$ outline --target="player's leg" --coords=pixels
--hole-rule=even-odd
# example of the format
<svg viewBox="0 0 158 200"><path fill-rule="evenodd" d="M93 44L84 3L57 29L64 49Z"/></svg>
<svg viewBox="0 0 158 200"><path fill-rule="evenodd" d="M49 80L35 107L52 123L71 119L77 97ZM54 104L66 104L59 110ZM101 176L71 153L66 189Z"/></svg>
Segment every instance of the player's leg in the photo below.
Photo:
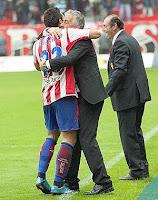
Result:
<svg viewBox="0 0 158 200"><path fill-rule="evenodd" d="M76 191L79 191L79 183L80 179L78 177L79 168L80 164L81 152L81 147L78 137L80 133L77 136L77 141L74 147L72 157L71 163L67 174L66 180L65 180L69 187L69 189Z"/></svg>
<svg viewBox="0 0 158 200"><path fill-rule="evenodd" d="M68 170L71 162L73 149L76 142L76 136L77 132L75 131L69 131L71 132L66 131L64 132L62 132L63 137L57 157L56 162L56 172L54 182L54 184L60 187L65 183L65 179L67 175Z"/></svg>
<svg viewBox="0 0 158 200"><path fill-rule="evenodd" d="M57 115L57 119L59 128L62 133L63 137L60 148L58 152L57 158L56 161L56 172L54 181L54 185L52 186L51 191L54 194L58 193L57 194L69 193L72 191L63 183L65 183L65 179L71 162L73 149L77 139L77 132L79 128L78 119L78 104L75 97L66 97L57 103L56 107Z"/></svg>
<svg viewBox="0 0 158 200"><path fill-rule="evenodd" d="M46 178L46 174L49 164L54 152L55 145L56 145L59 134L59 131L53 131L55 132L50 132L49 131L48 136L42 146L40 153L39 163L38 170L38 177L44 178L44 179Z"/></svg>
<svg viewBox="0 0 158 200"><path fill-rule="evenodd" d="M36 183L37 188L41 190L44 193L50 193L50 187L46 179L46 173L48 169L50 161L53 155L55 146L56 144L60 133L59 132L57 123L55 117L53 104L46 106L44 106L44 110L45 124L48 131L48 135L41 149L40 153L38 171L38 175Z"/></svg>

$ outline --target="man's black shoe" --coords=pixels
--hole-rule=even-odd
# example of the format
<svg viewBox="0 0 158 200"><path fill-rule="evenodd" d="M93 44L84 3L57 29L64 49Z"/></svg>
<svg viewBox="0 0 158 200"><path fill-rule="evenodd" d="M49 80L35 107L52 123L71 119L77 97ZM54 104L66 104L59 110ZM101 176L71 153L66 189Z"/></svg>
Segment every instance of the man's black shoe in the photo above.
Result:
<svg viewBox="0 0 158 200"><path fill-rule="evenodd" d="M73 184L67 183L66 184L68 185L69 189L75 191L75 192L80 191L79 186L79 184L78 183L71 185Z"/></svg>
<svg viewBox="0 0 158 200"><path fill-rule="evenodd" d="M74 190L72 191L76 192L80 191L79 186L79 181L81 181L77 178L68 178L70 179L66 179L66 181L65 181L70 190Z"/></svg>
<svg viewBox="0 0 158 200"><path fill-rule="evenodd" d="M80 191L79 187L80 186L73 185L69 186L69 189L75 191L75 192Z"/></svg>
<svg viewBox="0 0 158 200"><path fill-rule="evenodd" d="M130 174L126 174L128 175L118 178L121 180L142 180L149 177L149 174L148 174L141 176L137 177L135 176L131 176Z"/></svg>
<svg viewBox="0 0 158 200"><path fill-rule="evenodd" d="M107 187L104 185L99 185L95 184L92 190L84 193L86 195L94 195L106 193L109 193L115 190L114 189L112 186L108 187Z"/></svg>

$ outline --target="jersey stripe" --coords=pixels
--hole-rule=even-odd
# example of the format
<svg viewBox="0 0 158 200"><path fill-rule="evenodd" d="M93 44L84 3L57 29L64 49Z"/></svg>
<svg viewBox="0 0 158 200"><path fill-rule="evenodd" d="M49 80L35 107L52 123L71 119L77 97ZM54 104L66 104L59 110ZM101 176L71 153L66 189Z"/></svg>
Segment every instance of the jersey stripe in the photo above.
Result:
<svg viewBox="0 0 158 200"><path fill-rule="evenodd" d="M46 95L47 104L50 104L51 102L51 91L53 86L49 86L48 90L47 91L47 97Z"/></svg>
<svg viewBox="0 0 158 200"><path fill-rule="evenodd" d="M43 78L42 89L42 95L43 103L44 105L48 105L55 101L56 101L61 98L67 96L77 96L76 86L75 81L73 65L65 68L59 72L52 72L51 70L43 72L42 73ZM67 55L67 53L72 47L76 42L84 38L88 38L89 30L76 30L76 29L68 31L69 30L64 29L61 37L60 39L55 39L54 41L54 38L50 36L46 36L38 40L34 46L35 50L32 52L35 54L33 59L38 61L39 64L40 60L41 55L42 56L47 59L54 59L55 57L59 57L63 55Z"/></svg>
<svg viewBox="0 0 158 200"><path fill-rule="evenodd" d="M66 86L68 89L67 91L66 89L66 94L69 95L75 93L76 93L76 88L72 86L75 85L75 80L74 76L71 75L74 74L74 69L72 65L72 67L66 68L66 75L67 73L66 78ZM69 88L68 86L69 84Z"/></svg>
<svg viewBox="0 0 158 200"><path fill-rule="evenodd" d="M56 82L55 85L55 98L56 100L60 99L60 80Z"/></svg>

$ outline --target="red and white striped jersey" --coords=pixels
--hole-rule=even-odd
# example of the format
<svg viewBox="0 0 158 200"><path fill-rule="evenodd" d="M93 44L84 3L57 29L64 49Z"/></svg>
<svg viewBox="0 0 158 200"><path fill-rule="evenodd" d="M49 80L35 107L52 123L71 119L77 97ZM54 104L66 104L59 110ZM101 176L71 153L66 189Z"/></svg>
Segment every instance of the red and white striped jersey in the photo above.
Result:
<svg viewBox="0 0 158 200"><path fill-rule="evenodd" d="M35 43L33 47L33 52L34 62L38 63L39 64L41 58L45 58L46 60L56 58L67 55L67 54L75 43L80 40L86 39L85 40L89 39L89 29L76 29L70 28L68 29L64 29L62 30L62 34L60 39L55 39L51 36L47 36L43 37L37 41ZM74 70L73 66L66 67L59 72L54 72L51 70L47 70L49 71L42 72L43 81L42 82L42 95L43 103L44 105L48 105L55 101L56 101L61 98L68 96L76 96L77 98L77 93L74 74Z"/></svg>

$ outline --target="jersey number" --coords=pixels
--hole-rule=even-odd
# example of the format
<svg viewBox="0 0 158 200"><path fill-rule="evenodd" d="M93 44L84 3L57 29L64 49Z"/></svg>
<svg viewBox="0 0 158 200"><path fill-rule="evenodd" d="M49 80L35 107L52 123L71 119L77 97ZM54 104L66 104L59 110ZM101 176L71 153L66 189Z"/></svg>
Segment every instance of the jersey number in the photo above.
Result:
<svg viewBox="0 0 158 200"><path fill-rule="evenodd" d="M60 48L60 46L56 46L51 50L51 54L53 55L53 58L58 58L62 56L61 46ZM40 54L40 58L43 58L47 60L50 59L49 56L49 54L47 50L43 50Z"/></svg>

